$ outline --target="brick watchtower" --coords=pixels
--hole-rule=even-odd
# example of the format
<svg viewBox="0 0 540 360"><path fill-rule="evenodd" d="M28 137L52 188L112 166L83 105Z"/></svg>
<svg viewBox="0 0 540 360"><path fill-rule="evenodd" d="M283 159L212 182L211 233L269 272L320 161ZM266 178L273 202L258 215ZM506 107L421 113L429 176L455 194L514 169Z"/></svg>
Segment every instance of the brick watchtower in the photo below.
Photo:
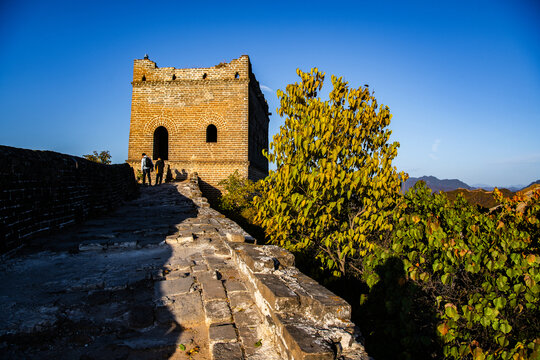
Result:
<svg viewBox="0 0 540 360"><path fill-rule="evenodd" d="M132 104L128 156L127 162L137 170L140 166L141 153L146 153L154 159L161 157L170 168L174 179L183 179L192 172L197 172L201 181L201 188L212 196L216 196L217 184L236 170L243 176L255 180L265 177L268 173L268 161L262 154L262 149L268 149L268 129L269 119L268 106L252 71L248 55L244 55L237 59L208 68L178 69L172 67L160 68L146 56L141 60L134 60Z"/></svg>

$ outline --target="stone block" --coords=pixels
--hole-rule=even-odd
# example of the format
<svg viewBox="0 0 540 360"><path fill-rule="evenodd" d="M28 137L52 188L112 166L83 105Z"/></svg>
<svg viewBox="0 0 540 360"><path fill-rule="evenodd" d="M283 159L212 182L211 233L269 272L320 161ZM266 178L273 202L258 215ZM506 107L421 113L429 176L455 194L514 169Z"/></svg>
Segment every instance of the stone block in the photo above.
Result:
<svg viewBox="0 0 540 360"><path fill-rule="evenodd" d="M242 292L247 290L246 286L241 281L233 279L232 278L231 280L229 276L228 279L224 281L224 284L227 291L230 294L234 292L238 292L240 291Z"/></svg>
<svg viewBox="0 0 540 360"><path fill-rule="evenodd" d="M215 249L214 251L216 255L223 255L230 256L231 254L231 250L224 244L220 241L219 243L215 244Z"/></svg>
<svg viewBox="0 0 540 360"><path fill-rule="evenodd" d="M206 255L206 261L208 265L211 269L219 269L227 266L228 265L224 258L223 257L219 257L213 256L214 252L213 249L210 256Z"/></svg>
<svg viewBox="0 0 540 360"><path fill-rule="evenodd" d="M237 324L238 331L240 340L243 346L246 356L249 358L258 353L265 355L260 351L264 349L262 346L266 341L271 341L268 339L266 339L261 335L258 334L257 327L242 327ZM259 340L261 345L258 346Z"/></svg>
<svg viewBox="0 0 540 360"><path fill-rule="evenodd" d="M216 343L213 347L212 354L214 360L242 360L244 359L240 345L241 344L235 343Z"/></svg>
<svg viewBox="0 0 540 360"><path fill-rule="evenodd" d="M194 292L173 297L171 302L166 306L157 306L155 313L155 317L158 324L166 326L170 326L175 323L183 326L184 327L188 327L202 323L204 323L205 319L201 296L198 292Z"/></svg>
<svg viewBox="0 0 540 360"><path fill-rule="evenodd" d="M159 327L155 327L150 330L122 340L121 344L125 345L134 350L152 350L154 351L165 348L170 348L174 349L178 340L182 334L183 330L178 327L165 330Z"/></svg>
<svg viewBox="0 0 540 360"><path fill-rule="evenodd" d="M295 258L293 254L286 250L280 247L272 245L265 245L264 248L265 253L272 258L277 259L279 266L285 268L289 267L293 267L295 263Z"/></svg>
<svg viewBox="0 0 540 360"><path fill-rule="evenodd" d="M169 263L166 264L166 266L173 270L177 270L190 269L191 265L193 265L193 263L187 259L183 258L178 258L174 257L169 260Z"/></svg>
<svg viewBox="0 0 540 360"><path fill-rule="evenodd" d="M314 317L321 320L331 318L336 318L340 320L350 320L351 316L351 306L344 300L310 278L301 273L296 276L299 286L305 291L298 291L301 303L309 312Z"/></svg>
<svg viewBox="0 0 540 360"><path fill-rule="evenodd" d="M204 303L204 307L206 315L207 322L211 324L216 323L223 323L232 322L232 316L231 311L227 302L222 300L218 300L214 301L208 301Z"/></svg>
<svg viewBox="0 0 540 360"><path fill-rule="evenodd" d="M205 271L197 272L195 276L196 276L198 282L202 284L203 283L208 281L219 280L216 271L209 270L211 271L209 271Z"/></svg>
<svg viewBox="0 0 540 360"><path fill-rule="evenodd" d="M233 308L233 316L236 327L240 330L243 329L249 329L253 330L254 328L261 327L265 326L262 316L258 311L256 307L249 307L245 308L239 307L235 307L237 308Z"/></svg>
<svg viewBox="0 0 540 360"><path fill-rule="evenodd" d="M247 291L243 291L239 292L228 292L228 298L231 305L231 308L243 308L245 309L250 307L254 305L254 300L251 296Z"/></svg>
<svg viewBox="0 0 540 360"><path fill-rule="evenodd" d="M263 247L249 244L242 244L241 246L237 245L233 247L237 255L254 273L261 272L268 270L273 270L277 268L277 264L275 260L271 257L264 253Z"/></svg>
<svg viewBox="0 0 540 360"><path fill-rule="evenodd" d="M193 284L193 277L187 277L185 278L181 278L169 280L161 281L155 283L155 292L156 298L166 297L170 298L173 296L189 292L190 289Z"/></svg>
<svg viewBox="0 0 540 360"><path fill-rule="evenodd" d="M225 341L230 341L228 342L236 341L237 339L236 331L233 324L214 324L209 327L209 338L210 342Z"/></svg>
<svg viewBox="0 0 540 360"><path fill-rule="evenodd" d="M221 268L219 269L220 279L225 280L230 280L239 281L243 278L239 272L238 268L236 268L234 263L232 264L226 266L228 267Z"/></svg>
<svg viewBox="0 0 540 360"><path fill-rule="evenodd" d="M192 271L195 273L204 271L208 271L208 266L206 264L200 263L202 264L197 264L192 266Z"/></svg>
<svg viewBox="0 0 540 360"><path fill-rule="evenodd" d="M173 315L176 322L185 327L187 327L198 324L204 322L204 313L201 296L199 292L190 293L177 296L174 298L174 302L172 306L171 312Z"/></svg>
<svg viewBox="0 0 540 360"><path fill-rule="evenodd" d="M328 341L321 336L314 325L306 322L306 320L296 316L282 316L278 315L279 323L287 349L289 350L289 356L294 359L313 360L335 360L335 353Z"/></svg>
<svg viewBox="0 0 540 360"><path fill-rule="evenodd" d="M169 326L175 322L177 322L176 321L172 312L170 306L157 306L155 310L155 319L158 325Z"/></svg>
<svg viewBox="0 0 540 360"><path fill-rule="evenodd" d="M279 276L272 274L254 274L257 281L257 287L265 299L274 311L289 311L297 309L300 304L299 298L286 284Z"/></svg>
<svg viewBox="0 0 540 360"><path fill-rule="evenodd" d="M193 234L190 233L189 235L184 235L178 236L177 241L177 243L181 244L190 243L188 242L193 242L194 240Z"/></svg>
<svg viewBox="0 0 540 360"><path fill-rule="evenodd" d="M232 242L241 243L245 242L245 236L242 234L238 233L234 233L226 232L226 237L228 241Z"/></svg>
<svg viewBox="0 0 540 360"><path fill-rule="evenodd" d="M202 294L205 301L217 300L221 299L224 300L227 298L225 291L223 287L222 281L216 280L206 280L203 282L201 282L203 290Z"/></svg>
<svg viewBox="0 0 540 360"><path fill-rule="evenodd" d="M166 270L164 271L165 279L167 280L171 280L175 279L184 278L188 277L190 274L190 272L185 270Z"/></svg>
<svg viewBox="0 0 540 360"><path fill-rule="evenodd" d="M177 235L177 234L173 235L170 235L165 238L165 243L169 245L173 245L178 244Z"/></svg>

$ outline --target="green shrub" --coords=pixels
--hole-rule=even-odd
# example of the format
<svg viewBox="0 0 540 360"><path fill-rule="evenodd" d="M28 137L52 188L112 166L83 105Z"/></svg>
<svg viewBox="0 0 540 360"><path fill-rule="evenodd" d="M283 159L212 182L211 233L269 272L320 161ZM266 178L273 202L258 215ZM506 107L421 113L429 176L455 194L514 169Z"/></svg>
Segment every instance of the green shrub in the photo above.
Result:
<svg viewBox="0 0 540 360"><path fill-rule="evenodd" d="M540 190L529 200L522 213L517 206L523 199L505 199L496 191L497 200L503 205L493 214L483 214L459 196L453 203L441 194L432 195L422 182L406 193L394 214L394 229L388 242L381 242L377 248L363 260L363 277L372 291L363 300L366 304L378 297L377 301L385 304L384 312L389 313L393 311L399 313L402 321L394 325L400 329L416 325L418 329L431 325L442 346L442 353L437 356L449 359L540 359L540 312L539 308L540 258L538 245L540 200ZM436 322L421 324L427 319L413 320L407 314L414 310L419 311L433 309ZM402 347L402 357L411 357L418 345L410 342ZM411 287L417 289L406 296L395 297ZM427 335L425 349L434 347ZM384 294L377 293L382 282L385 286ZM403 272L396 270L396 260L402 268Z"/></svg>
<svg viewBox="0 0 540 360"><path fill-rule="evenodd" d="M223 186L225 190L220 199L219 203L219 207L223 210L241 217L250 224L253 224L253 220L256 214L255 208L253 204L253 197L260 194L261 184L260 182L254 182L239 175L238 171L236 171L226 179L221 181L219 185Z"/></svg>

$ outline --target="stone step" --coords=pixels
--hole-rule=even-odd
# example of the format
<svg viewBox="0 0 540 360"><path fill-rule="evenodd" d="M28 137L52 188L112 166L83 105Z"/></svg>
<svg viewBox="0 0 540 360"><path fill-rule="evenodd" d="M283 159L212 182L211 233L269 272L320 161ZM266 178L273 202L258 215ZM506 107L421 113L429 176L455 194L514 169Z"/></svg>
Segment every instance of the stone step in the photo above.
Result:
<svg viewBox="0 0 540 360"><path fill-rule="evenodd" d="M257 288L261 294L271 307L273 311L292 311L296 309L300 306L300 299L298 295L288 287L284 281L278 275L270 274L255 274L256 284L257 282Z"/></svg>
<svg viewBox="0 0 540 360"><path fill-rule="evenodd" d="M297 286L292 286L295 292L299 295L302 308L306 308L311 316L321 321L334 319L338 319L342 321L348 321L351 317L351 306L343 299L333 293L309 277L298 271L294 278Z"/></svg>
<svg viewBox="0 0 540 360"><path fill-rule="evenodd" d="M157 299L165 297L170 298L177 295L188 293L193 284L193 277L186 277L184 278L179 278L168 280L161 281L157 281L154 285L155 298Z"/></svg>
<svg viewBox="0 0 540 360"><path fill-rule="evenodd" d="M273 245L265 245L264 248L265 253L277 260L279 263L280 268L294 267L295 262L295 258L293 254L286 250L277 246Z"/></svg>
<svg viewBox="0 0 540 360"><path fill-rule="evenodd" d="M213 345L212 356L214 360L244 360L240 344L236 343L217 343Z"/></svg>
<svg viewBox="0 0 540 360"><path fill-rule="evenodd" d="M265 246L243 243L229 243L230 247L235 250L237 256L250 268L253 273L264 272L271 270L276 270L280 268L285 268L294 266L294 255L287 251L276 246Z"/></svg>
<svg viewBox="0 0 540 360"><path fill-rule="evenodd" d="M236 250L236 255L247 265L250 270L254 273L264 272L266 270L274 270L276 267L276 263L273 258L264 253L262 247L254 245L248 244L241 244L233 243L229 245Z"/></svg>
<svg viewBox="0 0 540 360"><path fill-rule="evenodd" d="M276 324L280 330L283 340L286 344L288 350L287 355L289 359L300 360L334 360L336 356L331 344L319 334L316 327L309 323L303 318L298 316L277 314L277 319Z"/></svg>

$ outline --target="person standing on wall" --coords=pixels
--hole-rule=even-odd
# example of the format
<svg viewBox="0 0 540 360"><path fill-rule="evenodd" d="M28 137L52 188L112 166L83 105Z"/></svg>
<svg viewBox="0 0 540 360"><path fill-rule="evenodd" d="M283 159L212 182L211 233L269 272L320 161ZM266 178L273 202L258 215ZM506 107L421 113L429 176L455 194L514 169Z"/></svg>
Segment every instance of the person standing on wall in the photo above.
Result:
<svg viewBox="0 0 540 360"><path fill-rule="evenodd" d="M154 166L151 159L147 157L145 153L142 154L141 166L143 182L143 185L145 185L146 179L146 177L148 177L148 181L150 186L151 186L151 180L150 173L152 170Z"/></svg>
<svg viewBox="0 0 540 360"><path fill-rule="evenodd" d="M156 185L157 185L161 184L163 179L164 166L164 162L159 156L158 159L155 164L156 175L155 184Z"/></svg>

